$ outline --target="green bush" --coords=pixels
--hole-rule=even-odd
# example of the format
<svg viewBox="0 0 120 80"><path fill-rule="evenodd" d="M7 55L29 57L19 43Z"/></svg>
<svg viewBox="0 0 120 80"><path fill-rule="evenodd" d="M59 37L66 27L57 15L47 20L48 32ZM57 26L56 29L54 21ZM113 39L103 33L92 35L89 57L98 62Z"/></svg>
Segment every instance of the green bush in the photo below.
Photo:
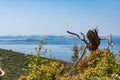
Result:
<svg viewBox="0 0 120 80"><path fill-rule="evenodd" d="M103 50L99 50L91 52L91 54L87 57L82 60L81 59L81 63L79 63L78 68L83 76L82 76L84 80L92 80L90 79L94 80L98 79L103 80L103 79L108 80L112 79L111 80L118 78L120 75L119 76L120 70L120 65L119 63L120 61L116 60L115 56L113 52L109 52L111 51L107 49Z"/></svg>
<svg viewBox="0 0 120 80"><path fill-rule="evenodd" d="M38 47L36 48L35 49L37 53L36 55L32 57L28 57L30 61L29 65L28 63L28 68L23 70L27 71L25 72L28 73L26 76L20 76L19 80L56 80L61 73L62 75L62 72L64 68L63 64L59 61L58 60L46 59L41 58L42 45L47 43L42 40L40 40L40 43Z"/></svg>
<svg viewBox="0 0 120 80"><path fill-rule="evenodd" d="M73 74L69 74L70 69L71 71L71 66L69 65L63 65L63 63L61 61L49 59L41 59L41 52L43 43L47 43L43 41L42 40L40 44L36 50L37 54L35 56L31 57L29 57L30 62L25 70L27 74L19 77L21 78L17 79L20 80L119 80L120 78L120 54L116 56L115 55L115 54L108 49L92 51L90 51L90 54L79 61L78 65L77 66L72 73ZM75 56L76 59L78 56L78 47L76 45L73 49L76 53L73 54L77 54Z"/></svg>

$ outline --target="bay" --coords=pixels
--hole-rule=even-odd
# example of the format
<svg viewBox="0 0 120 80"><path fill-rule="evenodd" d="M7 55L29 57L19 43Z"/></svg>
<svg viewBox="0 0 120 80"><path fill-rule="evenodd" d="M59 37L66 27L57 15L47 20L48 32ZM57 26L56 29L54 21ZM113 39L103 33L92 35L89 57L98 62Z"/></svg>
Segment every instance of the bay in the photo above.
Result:
<svg viewBox="0 0 120 80"><path fill-rule="evenodd" d="M43 53L41 54L42 57L46 57L50 58L52 54L52 58L59 59L66 61L71 61L71 56L73 52L72 49L73 45L44 45L43 48L42 52L43 51L44 52L45 49L47 49L47 53ZM35 55L36 54L35 47L39 46L37 45L22 45L24 44L20 45L14 45L16 44L12 45L0 45L0 48L11 50L24 53L26 54L30 54Z"/></svg>
<svg viewBox="0 0 120 80"><path fill-rule="evenodd" d="M27 54L31 54L35 55L36 54L35 47L37 47L39 43L39 39L43 39L47 41L48 43L48 44L43 46L43 49L47 49L47 53L46 54L42 54L43 57L47 57L50 58L52 54L53 59L54 58L59 59L66 61L71 61L71 57L73 53L72 49L75 44L78 44L79 46L79 47L84 45L84 43L80 41L80 40L75 37L71 36L41 36L43 37L39 36L0 36L0 48L7 49L15 51L20 52ZM113 45L114 43L113 47L110 47L111 51L112 51L116 54L118 54L118 53L120 50L120 37L113 37ZM107 47L108 45L107 43L109 42L105 40L106 41L102 41L100 45L99 49L103 49ZM87 50L87 56L89 52Z"/></svg>

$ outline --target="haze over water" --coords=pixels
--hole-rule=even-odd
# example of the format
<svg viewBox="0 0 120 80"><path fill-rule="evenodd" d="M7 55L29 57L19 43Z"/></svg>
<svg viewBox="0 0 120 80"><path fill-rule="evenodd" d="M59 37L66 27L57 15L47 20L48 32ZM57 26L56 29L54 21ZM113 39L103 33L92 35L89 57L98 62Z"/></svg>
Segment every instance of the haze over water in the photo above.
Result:
<svg viewBox="0 0 120 80"><path fill-rule="evenodd" d="M73 53L72 49L75 44L79 44L77 45L82 46L84 45L84 43L80 41L80 40L73 36L0 36L0 48L2 48L11 50L24 53L27 54L31 54L35 55L36 53L34 48L38 46L40 38L41 39L43 39L47 41L48 43L47 45L43 45L43 49L47 49L47 53L44 55L43 53L42 56L44 57L48 57L49 59L52 53L52 57L58 59L60 59L66 61L71 61L71 57ZM115 54L119 53L117 52L120 51L120 37L113 37L113 43L114 43L113 47L110 48L111 50L115 52ZM109 41L102 41L100 47L98 48L103 49L107 47L107 42ZM89 53L88 51L87 53Z"/></svg>

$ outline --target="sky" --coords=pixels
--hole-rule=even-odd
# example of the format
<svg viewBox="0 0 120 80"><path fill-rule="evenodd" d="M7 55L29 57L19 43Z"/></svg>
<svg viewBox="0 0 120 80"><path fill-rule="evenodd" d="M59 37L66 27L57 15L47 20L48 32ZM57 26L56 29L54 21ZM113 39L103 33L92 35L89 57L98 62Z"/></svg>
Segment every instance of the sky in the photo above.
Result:
<svg viewBox="0 0 120 80"><path fill-rule="evenodd" d="M120 0L0 0L0 35L69 35L65 32L68 30L76 33L83 32L85 35L89 29L93 29L97 27L95 26L98 26L100 36L101 35L110 35L108 34L116 35L120 35Z"/></svg>

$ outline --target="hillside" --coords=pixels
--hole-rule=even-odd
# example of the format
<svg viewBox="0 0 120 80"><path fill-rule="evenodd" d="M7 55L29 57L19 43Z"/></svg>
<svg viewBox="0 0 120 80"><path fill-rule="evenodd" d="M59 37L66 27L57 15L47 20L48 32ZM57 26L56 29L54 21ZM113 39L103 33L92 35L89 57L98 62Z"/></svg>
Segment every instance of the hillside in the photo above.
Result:
<svg viewBox="0 0 120 80"><path fill-rule="evenodd" d="M17 80L18 76L21 76L19 75L24 74L22 70L22 67L23 69L26 65L27 66L28 61L25 55L25 54L17 52L15 52L11 50L0 49L0 58L2 58L1 63L3 64L1 66L2 68L5 72L5 76L1 77L1 79L0 80L2 79L3 80L15 80L13 79Z"/></svg>
<svg viewBox="0 0 120 80"><path fill-rule="evenodd" d="M1 68L5 71L5 75L1 77L0 76L0 80L17 80L21 75L25 75L26 72L24 72L23 68L27 68L29 63L30 63L28 58L26 57L31 57L34 55L27 55L23 53L17 52L11 50L7 50L3 49L0 48L0 58L2 58L0 65ZM45 60L47 59L49 63L49 59L47 58L41 57L42 60L46 59ZM60 61L64 64L66 64L66 62L62 61ZM55 60L55 59L52 61L57 61L59 60ZM67 62L70 66L71 62L70 64Z"/></svg>

